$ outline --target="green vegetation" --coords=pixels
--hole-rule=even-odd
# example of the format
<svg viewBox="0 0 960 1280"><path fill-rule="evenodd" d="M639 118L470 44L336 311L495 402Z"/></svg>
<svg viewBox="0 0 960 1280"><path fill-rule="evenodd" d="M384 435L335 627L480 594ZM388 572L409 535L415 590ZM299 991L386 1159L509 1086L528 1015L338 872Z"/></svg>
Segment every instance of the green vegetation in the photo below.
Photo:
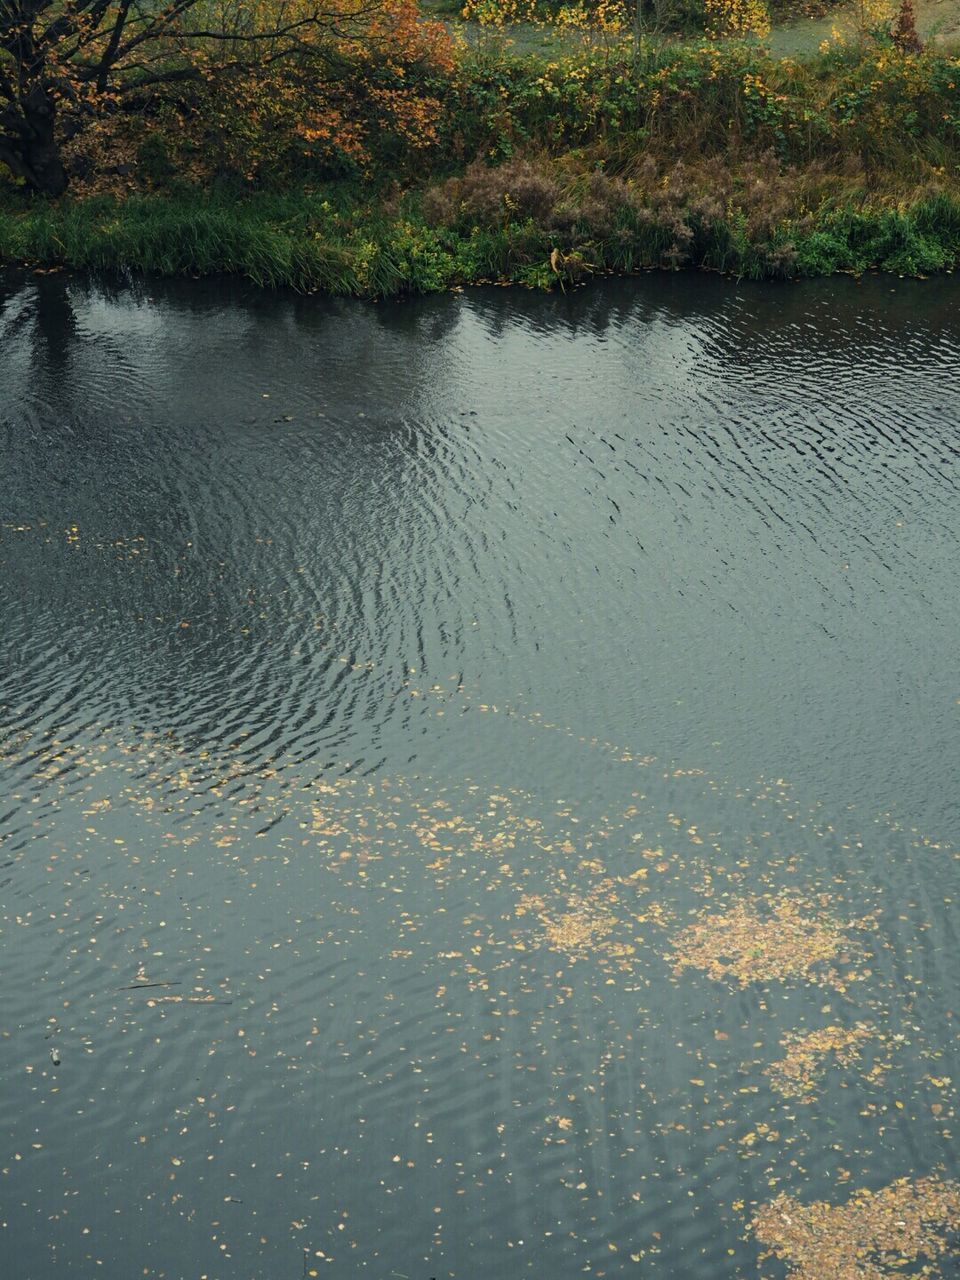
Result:
<svg viewBox="0 0 960 1280"><path fill-rule="evenodd" d="M82 200L15 202L0 210L0 259L7 262L78 268L135 269L173 275L241 274L260 284L366 297L432 291L483 281L507 281L542 287L575 283L592 273L641 271L646 268L692 266L755 278L809 276L878 269L905 274L925 274L952 267L960 258L960 198L936 194L901 208L855 198L771 227L762 210L756 220L748 207L753 193L744 190L725 207L709 194L658 206L617 202L616 183L587 180L579 214L569 205L571 221L561 233L559 221L538 222L534 216L431 227L414 196L409 213L388 216L371 205L336 214L330 200L313 193L282 196L254 193L239 198L223 193L90 198ZM605 198L609 203L597 224L586 220ZM492 169L499 187L507 175Z"/></svg>
<svg viewBox="0 0 960 1280"><path fill-rule="evenodd" d="M68 195L52 200L0 179L0 261L85 268L129 268L173 274L241 273L262 284L371 296L435 290L490 280L565 287L596 273L691 266L762 279L877 270L916 275L952 269L960 258L960 60L944 50L906 51L884 30L801 61L771 58L755 40L643 43L638 50L622 38L574 41L560 57L516 52L496 33L443 55L434 29L429 57L421 49L400 68L405 96L401 112L383 89L377 109L340 100L328 108L334 125L303 130L300 98L291 93L268 111L255 104L271 97L262 83L232 86L239 107L225 109L220 88L174 85L131 110L103 113L64 150L74 177Z"/></svg>

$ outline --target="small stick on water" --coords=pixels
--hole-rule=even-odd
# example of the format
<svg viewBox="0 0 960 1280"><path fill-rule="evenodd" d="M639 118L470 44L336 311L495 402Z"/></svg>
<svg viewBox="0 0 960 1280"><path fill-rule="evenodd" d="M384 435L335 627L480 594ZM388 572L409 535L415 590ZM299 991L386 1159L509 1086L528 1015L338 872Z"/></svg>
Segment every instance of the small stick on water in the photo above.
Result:
<svg viewBox="0 0 960 1280"><path fill-rule="evenodd" d="M178 981L147 982L135 984L118 988L115 990L122 991L135 990L142 989L183 985Z"/></svg>

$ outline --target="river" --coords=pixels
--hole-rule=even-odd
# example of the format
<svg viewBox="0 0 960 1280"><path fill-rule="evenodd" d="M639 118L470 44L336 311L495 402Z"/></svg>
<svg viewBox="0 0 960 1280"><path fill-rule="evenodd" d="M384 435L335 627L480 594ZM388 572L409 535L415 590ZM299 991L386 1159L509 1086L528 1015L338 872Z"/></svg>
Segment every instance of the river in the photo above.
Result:
<svg viewBox="0 0 960 1280"><path fill-rule="evenodd" d="M835 1275L951 1274L959 1202L956 1127L960 801L960 320L953 281L872 280L753 286L706 277L653 275L550 296L498 289L380 304L268 294L237 282L113 282L55 275L7 276L0 284L0 416L5 478L0 526L0 743L4 774L0 855L0 1254L8 1280L104 1276L238 1280L622 1277L827 1280L864 1249L877 1270Z"/></svg>

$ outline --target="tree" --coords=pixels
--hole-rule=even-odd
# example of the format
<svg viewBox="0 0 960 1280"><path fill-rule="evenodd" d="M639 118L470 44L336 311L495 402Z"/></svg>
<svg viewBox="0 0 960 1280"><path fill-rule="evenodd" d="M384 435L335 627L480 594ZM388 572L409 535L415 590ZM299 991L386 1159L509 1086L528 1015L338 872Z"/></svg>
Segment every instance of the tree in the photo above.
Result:
<svg viewBox="0 0 960 1280"><path fill-rule="evenodd" d="M92 114L165 83L208 79L221 72L250 70L283 60L323 59L325 49L377 39L376 18L385 8L385 0L169 0L0 0L0 160L32 190L55 196L63 194L69 182L60 147Z"/></svg>
<svg viewBox="0 0 960 1280"><path fill-rule="evenodd" d="M891 33L894 42L903 53L919 53L923 47L916 27L916 19L914 6L912 0L901 0L897 16L894 22Z"/></svg>

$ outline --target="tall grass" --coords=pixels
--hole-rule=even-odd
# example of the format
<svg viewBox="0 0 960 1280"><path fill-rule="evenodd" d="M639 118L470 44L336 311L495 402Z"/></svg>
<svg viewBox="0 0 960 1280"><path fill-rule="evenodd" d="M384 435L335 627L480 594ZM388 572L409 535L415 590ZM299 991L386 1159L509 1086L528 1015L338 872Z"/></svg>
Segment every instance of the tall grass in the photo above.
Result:
<svg viewBox="0 0 960 1280"><path fill-rule="evenodd" d="M900 210L851 204L822 209L819 214L766 227L732 204L715 210L692 199L653 209L641 203L622 208L599 229L567 211L563 230L549 219L495 220L450 227L431 225L411 206L392 219L371 211L368 220L340 230L324 221L323 202L317 196L252 198L231 204L198 196L137 198L119 202L109 197L78 203L35 203L25 209L0 208L0 261L195 276L233 272L264 286L356 296L384 296L413 291L426 292L486 281L506 281L539 287L574 284L592 274L685 266L726 272L755 279L821 275L875 269L905 274L926 274L955 266L960 260L960 199L941 194Z"/></svg>
<svg viewBox="0 0 960 1280"><path fill-rule="evenodd" d="M313 289L342 294L376 292L377 282L364 267L363 255L347 240L341 244L315 233L310 197L256 197L228 201L196 194L134 197L121 201L107 196L76 202L35 201L24 208L0 207L0 261L55 264L78 268L125 268L172 275L240 274L261 285Z"/></svg>

